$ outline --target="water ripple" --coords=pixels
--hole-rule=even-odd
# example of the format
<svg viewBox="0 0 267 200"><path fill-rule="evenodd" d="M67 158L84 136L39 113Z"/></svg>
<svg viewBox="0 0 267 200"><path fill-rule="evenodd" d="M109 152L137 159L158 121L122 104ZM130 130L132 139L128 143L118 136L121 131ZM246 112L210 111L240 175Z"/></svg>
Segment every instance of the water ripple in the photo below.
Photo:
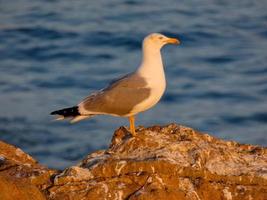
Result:
<svg viewBox="0 0 267 200"><path fill-rule="evenodd" d="M12 29L10 29L4 30L4 34L11 35L15 35L19 34L21 35L25 35L32 38L37 38L50 40L54 40L66 38L74 38L78 36L78 34L74 32L59 31L59 30L45 28L45 27L38 26L36 27L23 27Z"/></svg>

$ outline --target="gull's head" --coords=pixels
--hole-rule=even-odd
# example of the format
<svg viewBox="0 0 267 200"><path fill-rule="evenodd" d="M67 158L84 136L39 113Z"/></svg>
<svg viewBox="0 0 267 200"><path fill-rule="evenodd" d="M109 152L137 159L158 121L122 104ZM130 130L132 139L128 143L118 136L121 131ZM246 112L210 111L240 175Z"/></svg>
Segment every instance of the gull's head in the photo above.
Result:
<svg viewBox="0 0 267 200"><path fill-rule="evenodd" d="M152 33L144 38L143 42L143 46L155 49L159 49L160 50L164 45L169 44L174 44L179 45L180 43L180 41L179 40L175 38L171 38L163 35L164 34L156 33Z"/></svg>

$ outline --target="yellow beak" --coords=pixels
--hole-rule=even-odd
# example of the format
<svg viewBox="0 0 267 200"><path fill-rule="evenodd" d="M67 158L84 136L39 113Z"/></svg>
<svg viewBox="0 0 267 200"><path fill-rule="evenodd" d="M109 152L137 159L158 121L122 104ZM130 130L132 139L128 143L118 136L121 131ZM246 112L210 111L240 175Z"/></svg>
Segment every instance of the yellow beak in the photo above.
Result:
<svg viewBox="0 0 267 200"><path fill-rule="evenodd" d="M174 38L169 38L165 40L165 42L171 44L175 44L179 45L181 43L178 39Z"/></svg>

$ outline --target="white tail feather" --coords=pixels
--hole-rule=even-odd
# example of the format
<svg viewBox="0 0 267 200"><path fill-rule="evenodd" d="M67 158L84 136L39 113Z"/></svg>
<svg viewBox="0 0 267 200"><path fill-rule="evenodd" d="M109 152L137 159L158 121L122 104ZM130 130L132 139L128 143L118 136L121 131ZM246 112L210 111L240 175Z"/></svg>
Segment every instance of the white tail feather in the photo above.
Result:
<svg viewBox="0 0 267 200"><path fill-rule="evenodd" d="M57 117L53 120L55 121L64 120L65 118L65 117L61 115Z"/></svg>
<svg viewBox="0 0 267 200"><path fill-rule="evenodd" d="M75 123L79 121L83 120L92 116L93 115L85 115L87 116L82 115L81 116L77 116L73 118L70 122L71 123Z"/></svg>

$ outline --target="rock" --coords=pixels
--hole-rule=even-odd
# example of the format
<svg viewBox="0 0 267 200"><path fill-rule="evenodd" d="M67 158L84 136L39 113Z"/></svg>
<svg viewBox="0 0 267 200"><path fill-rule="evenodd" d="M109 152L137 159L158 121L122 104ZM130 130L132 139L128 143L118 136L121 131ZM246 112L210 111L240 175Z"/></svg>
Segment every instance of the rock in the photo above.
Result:
<svg viewBox="0 0 267 200"><path fill-rule="evenodd" d="M0 175L5 178L13 178L22 171L26 171L25 175L16 179L20 181L27 181L34 189L38 188L42 195L51 200L63 200L67 199L76 200L84 199L137 200L162 199L197 200L201 199L208 200L218 199L233 200L244 199L267 200L267 149L262 147L250 145L244 145L234 142L217 139L207 134L200 133L190 128L173 124L164 127L156 126L148 128L138 128L136 137L132 137L126 128L122 127L115 132L109 148L90 154L76 166L70 167L61 172L48 169L37 164L33 159L22 152L22 156L16 157L13 150L8 153L4 154L0 145L0 154L4 158L16 163L23 170L17 169L17 173ZM0 188L3 180L0 178ZM28 187L27 191L32 189Z"/></svg>
<svg viewBox="0 0 267 200"><path fill-rule="evenodd" d="M48 188L52 183L50 180L51 176L57 172L54 170L50 170L38 164L32 157L25 153L20 149L0 141L0 200L42 200L46 199L40 190Z"/></svg>
<svg viewBox="0 0 267 200"><path fill-rule="evenodd" d="M51 199L83 199L156 199L224 199L228 200L233 199L266 199L267 195L267 149L250 145L241 145L235 142L229 142L217 139L206 134L202 134L186 127L171 124L165 127L154 126L146 129L142 128L138 130L138 136L133 138L125 128L121 128L116 131L114 135L109 149L105 151L100 151L89 155L75 168L75 172L70 174L69 169L62 172L56 180L61 184L52 186L49 190ZM77 181L73 176L78 177ZM86 174L84 169L88 169Z"/></svg>

